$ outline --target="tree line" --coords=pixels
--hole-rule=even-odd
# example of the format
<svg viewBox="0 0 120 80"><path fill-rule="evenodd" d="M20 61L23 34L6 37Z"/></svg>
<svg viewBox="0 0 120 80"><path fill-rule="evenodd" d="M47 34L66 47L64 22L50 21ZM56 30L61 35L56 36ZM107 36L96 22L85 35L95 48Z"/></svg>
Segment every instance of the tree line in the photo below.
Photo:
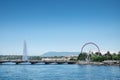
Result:
<svg viewBox="0 0 120 80"><path fill-rule="evenodd" d="M97 52L93 53L93 52L90 54L88 54L84 52L85 53L80 53L77 59L78 60L86 60L87 56L89 56L90 60L90 61L101 62L105 60L120 60L120 51L117 53L110 53L110 51L108 51L104 54L99 53L101 52Z"/></svg>
<svg viewBox="0 0 120 80"><path fill-rule="evenodd" d="M0 60L22 60L22 55L0 55ZM28 56L29 60L41 60L43 58L40 56Z"/></svg>

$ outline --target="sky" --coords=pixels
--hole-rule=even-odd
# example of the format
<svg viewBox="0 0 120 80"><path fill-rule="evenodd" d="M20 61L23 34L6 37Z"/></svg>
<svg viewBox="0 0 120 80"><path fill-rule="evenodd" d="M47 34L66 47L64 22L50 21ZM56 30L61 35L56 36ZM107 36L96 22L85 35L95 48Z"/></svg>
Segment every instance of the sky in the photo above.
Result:
<svg viewBox="0 0 120 80"><path fill-rule="evenodd" d="M12 55L19 55L23 54L23 44L24 40L26 41L27 45L28 54L31 55L40 55L46 52L52 51L63 52L80 52L83 45L88 42L93 42L97 44L102 52L110 51L112 52L116 52L120 51L120 0L0 0L0 54L5 55L5 54ZM84 50L97 50L95 46L90 44L90 45L86 46Z"/></svg>

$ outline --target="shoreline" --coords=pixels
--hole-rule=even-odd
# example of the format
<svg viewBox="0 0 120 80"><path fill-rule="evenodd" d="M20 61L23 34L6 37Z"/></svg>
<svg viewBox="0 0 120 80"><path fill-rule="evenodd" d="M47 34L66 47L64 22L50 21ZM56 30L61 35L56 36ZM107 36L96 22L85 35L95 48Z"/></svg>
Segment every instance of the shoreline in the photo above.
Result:
<svg viewBox="0 0 120 80"><path fill-rule="evenodd" d="M107 62L109 63L105 62L107 63L103 62L90 62L82 61L78 61L77 64L82 65L103 65L107 66L105 65L112 66L120 66L120 63L113 63L111 62L112 63Z"/></svg>
<svg viewBox="0 0 120 80"><path fill-rule="evenodd" d="M13 65L11 64L16 65L24 65L28 64L29 65L65 65L63 64L68 65L75 65L73 64L82 65L97 65L110 66L120 66L120 62L117 62L117 63L113 61L111 61L105 62L107 61L99 62L93 62L79 61L72 61L64 62L60 61L54 62L55 61L51 62L47 61L43 62L37 61L15 61L17 62L13 61L7 61L5 62L1 62L0 65L7 65L5 64L9 65Z"/></svg>

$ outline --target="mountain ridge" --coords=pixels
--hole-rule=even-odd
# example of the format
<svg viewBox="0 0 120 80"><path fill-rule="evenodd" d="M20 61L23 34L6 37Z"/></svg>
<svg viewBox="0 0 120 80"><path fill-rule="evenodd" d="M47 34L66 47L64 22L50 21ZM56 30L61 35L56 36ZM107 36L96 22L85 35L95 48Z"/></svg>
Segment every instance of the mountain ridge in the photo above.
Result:
<svg viewBox="0 0 120 80"><path fill-rule="evenodd" d="M61 56L75 56L80 54L80 52L62 52L50 51L51 52L47 52L41 55L43 57L48 57Z"/></svg>

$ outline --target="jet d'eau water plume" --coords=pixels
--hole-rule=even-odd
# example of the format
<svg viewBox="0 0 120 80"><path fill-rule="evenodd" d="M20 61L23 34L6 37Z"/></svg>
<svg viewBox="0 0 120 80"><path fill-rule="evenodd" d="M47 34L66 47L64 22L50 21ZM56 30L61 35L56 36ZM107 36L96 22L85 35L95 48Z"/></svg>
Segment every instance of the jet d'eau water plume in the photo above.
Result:
<svg viewBox="0 0 120 80"><path fill-rule="evenodd" d="M24 61L28 61L27 49L27 45L25 40L24 42L23 51L23 55L22 60Z"/></svg>

